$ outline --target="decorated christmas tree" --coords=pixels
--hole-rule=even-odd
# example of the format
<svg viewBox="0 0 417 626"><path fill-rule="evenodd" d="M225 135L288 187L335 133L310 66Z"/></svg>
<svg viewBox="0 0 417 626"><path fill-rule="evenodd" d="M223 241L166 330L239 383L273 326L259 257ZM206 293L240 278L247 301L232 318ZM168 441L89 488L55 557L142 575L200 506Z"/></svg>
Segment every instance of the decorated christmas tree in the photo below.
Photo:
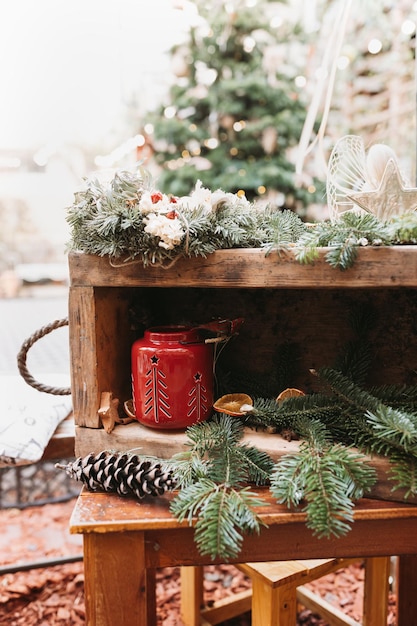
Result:
<svg viewBox="0 0 417 626"><path fill-rule="evenodd" d="M261 198L276 206L290 208L302 213L302 207L314 200L317 189L313 179L306 177L302 186L296 182L292 151L298 142L305 118L307 106L295 84L303 46L297 43L298 36L304 36L290 17L291 13L283 2L233 0L227 3L214 0L208 3L196 0L197 13L189 32L189 41L172 50L172 65L175 78L166 102L146 119L144 124L154 152L153 157L162 169L158 177L158 187L165 192L180 195L188 194L199 179L205 187L245 194L248 199ZM318 193L323 196L322 187Z"/></svg>

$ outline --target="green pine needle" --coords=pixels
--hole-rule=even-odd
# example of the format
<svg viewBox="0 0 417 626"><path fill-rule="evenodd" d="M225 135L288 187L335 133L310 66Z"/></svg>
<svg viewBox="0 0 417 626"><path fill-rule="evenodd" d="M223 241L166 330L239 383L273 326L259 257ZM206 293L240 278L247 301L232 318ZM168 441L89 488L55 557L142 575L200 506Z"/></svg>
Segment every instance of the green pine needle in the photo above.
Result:
<svg viewBox="0 0 417 626"><path fill-rule="evenodd" d="M274 463L266 453L246 444L242 444L243 432L243 424L237 419L224 414L215 416L212 420L191 426L187 431L189 442L189 452L174 456L171 461L178 484L181 488L171 504L171 511L181 521L187 519L190 524L195 520L195 541L201 553L210 555L212 559L220 557L226 560L238 556L245 533L259 531L261 523L253 508L265 503L243 484L249 482L264 484L268 481Z"/></svg>
<svg viewBox="0 0 417 626"><path fill-rule="evenodd" d="M330 434L321 423L316 421L309 424L304 423L304 432L308 437L308 441L303 442L298 453L293 455L285 455L277 464L271 476L271 492L278 502L285 503L289 506L296 506L305 501L303 509L307 515L307 525L319 537L341 536L349 530L353 520L352 515L353 502L362 496L374 484L376 477L374 470L365 463L365 458L355 451L338 444L330 444Z"/></svg>
<svg viewBox="0 0 417 626"><path fill-rule="evenodd" d="M237 557L241 549L244 535L248 533L259 532L262 523L253 510L256 506L264 504L258 496L247 489L231 490L223 486L216 486L208 497L200 510L198 520L195 526L195 539L197 547L202 555L209 555L212 560L220 557L226 561Z"/></svg>

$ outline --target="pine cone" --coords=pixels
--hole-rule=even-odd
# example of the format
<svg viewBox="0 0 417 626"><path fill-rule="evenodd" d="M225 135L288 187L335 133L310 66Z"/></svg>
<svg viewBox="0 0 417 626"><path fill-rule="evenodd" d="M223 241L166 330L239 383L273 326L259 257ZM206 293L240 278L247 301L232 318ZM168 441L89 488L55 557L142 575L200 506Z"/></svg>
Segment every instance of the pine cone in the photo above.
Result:
<svg viewBox="0 0 417 626"><path fill-rule="evenodd" d="M97 455L91 454L84 457L80 457L66 465L55 464L57 468L65 470L68 476L83 483L91 491L103 491L117 493L121 495L134 495L140 499L148 495L156 496L163 495L166 491L174 489L176 484L172 469L162 467L161 463L148 460L141 460L138 456L125 453L112 453L104 451Z"/></svg>

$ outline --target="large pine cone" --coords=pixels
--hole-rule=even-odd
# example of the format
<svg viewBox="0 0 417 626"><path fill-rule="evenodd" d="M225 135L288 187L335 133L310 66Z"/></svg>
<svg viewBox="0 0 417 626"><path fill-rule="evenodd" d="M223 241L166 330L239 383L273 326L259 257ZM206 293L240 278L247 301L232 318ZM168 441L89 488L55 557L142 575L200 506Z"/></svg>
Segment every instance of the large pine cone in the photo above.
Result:
<svg viewBox="0 0 417 626"><path fill-rule="evenodd" d="M136 455L124 453L112 453L104 451L97 455L91 454L84 457L80 457L64 466L57 464L58 469L64 469L69 476L83 483L91 491L102 491L117 493L121 495L134 495L140 499L149 495L154 496L163 495L166 491L174 489L176 483L172 469L163 467L160 462L154 462L148 459L142 460Z"/></svg>

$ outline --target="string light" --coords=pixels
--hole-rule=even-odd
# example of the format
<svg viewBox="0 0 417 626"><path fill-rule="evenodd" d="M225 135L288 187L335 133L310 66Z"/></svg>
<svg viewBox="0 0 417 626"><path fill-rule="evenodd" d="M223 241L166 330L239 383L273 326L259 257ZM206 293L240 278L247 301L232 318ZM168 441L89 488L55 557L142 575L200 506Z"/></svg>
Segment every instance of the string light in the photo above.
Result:
<svg viewBox="0 0 417 626"><path fill-rule="evenodd" d="M375 38L374 38L369 41L367 50L368 48L369 53L374 54L378 54L382 49L382 43L379 39Z"/></svg>
<svg viewBox="0 0 417 626"><path fill-rule="evenodd" d="M306 86L307 82L307 80L305 76L300 75L295 78L295 85L299 88L303 88Z"/></svg>
<svg viewBox="0 0 417 626"><path fill-rule="evenodd" d="M164 115L167 119L171 119L175 117L176 113L176 108L173 106L167 106L164 111Z"/></svg>
<svg viewBox="0 0 417 626"><path fill-rule="evenodd" d="M401 27L401 32L405 35L409 36L413 35L416 30L416 25L414 21L410 19L406 19L403 23Z"/></svg>
<svg viewBox="0 0 417 626"><path fill-rule="evenodd" d="M338 57L337 62L337 68L341 70L346 70L350 63L350 61L349 57L345 55L342 55Z"/></svg>
<svg viewBox="0 0 417 626"><path fill-rule="evenodd" d="M245 52L250 54L254 49L256 45L256 43L255 41L252 37L248 36L244 38L243 47Z"/></svg>
<svg viewBox="0 0 417 626"><path fill-rule="evenodd" d="M244 129L245 125L245 122L243 121L238 121L233 124L233 130L236 132L240 132Z"/></svg>
<svg viewBox="0 0 417 626"><path fill-rule="evenodd" d="M211 149L213 149L217 147L219 143L218 139L214 138L210 138L204 141L204 145L208 148Z"/></svg>

